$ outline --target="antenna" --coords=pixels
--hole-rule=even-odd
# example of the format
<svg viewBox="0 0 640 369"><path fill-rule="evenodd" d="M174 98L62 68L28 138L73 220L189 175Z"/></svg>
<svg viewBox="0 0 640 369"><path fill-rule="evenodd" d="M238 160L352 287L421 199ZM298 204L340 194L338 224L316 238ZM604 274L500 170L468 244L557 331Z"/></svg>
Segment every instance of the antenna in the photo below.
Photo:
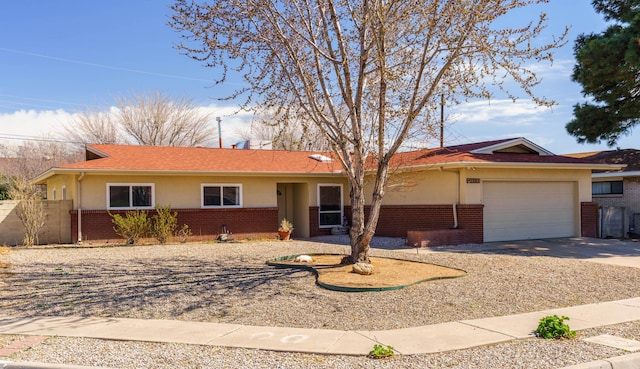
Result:
<svg viewBox="0 0 640 369"><path fill-rule="evenodd" d="M219 141L219 148L222 148L222 141L221 124L221 118L219 117L214 118L216 119L218 125Z"/></svg>

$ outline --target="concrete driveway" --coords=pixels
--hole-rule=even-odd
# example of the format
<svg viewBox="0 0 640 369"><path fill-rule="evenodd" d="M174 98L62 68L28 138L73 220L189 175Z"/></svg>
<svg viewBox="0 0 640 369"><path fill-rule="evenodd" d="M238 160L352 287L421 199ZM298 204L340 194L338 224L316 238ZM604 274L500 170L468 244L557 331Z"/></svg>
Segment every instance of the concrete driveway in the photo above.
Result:
<svg viewBox="0 0 640 369"><path fill-rule="evenodd" d="M453 246L433 249L433 251L498 253L507 253L579 259L591 262L640 268L640 242L628 240L585 238L559 238L555 239L527 240L520 241L494 242L470 246Z"/></svg>

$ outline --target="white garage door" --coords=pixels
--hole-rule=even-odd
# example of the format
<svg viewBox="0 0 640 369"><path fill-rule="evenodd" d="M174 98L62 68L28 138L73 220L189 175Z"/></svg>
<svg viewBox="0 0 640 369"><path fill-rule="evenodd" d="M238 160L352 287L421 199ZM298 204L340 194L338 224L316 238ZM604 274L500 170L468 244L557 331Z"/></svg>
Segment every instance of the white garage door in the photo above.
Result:
<svg viewBox="0 0 640 369"><path fill-rule="evenodd" d="M484 219L484 242L532 239L563 237L571 237L575 235L576 210L575 186L573 182L483 182Z"/></svg>

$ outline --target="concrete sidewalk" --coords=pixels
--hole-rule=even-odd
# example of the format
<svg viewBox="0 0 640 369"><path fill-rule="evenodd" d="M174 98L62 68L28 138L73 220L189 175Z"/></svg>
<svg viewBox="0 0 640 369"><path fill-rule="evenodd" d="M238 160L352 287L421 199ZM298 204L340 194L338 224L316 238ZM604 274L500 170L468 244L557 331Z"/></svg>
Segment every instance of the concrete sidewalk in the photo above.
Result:
<svg viewBox="0 0 640 369"><path fill-rule="evenodd" d="M7 334L82 337L103 339L176 343L249 348L280 351L348 355L367 355L374 344L391 345L400 354L434 353L462 349L531 337L540 318L549 315L569 316L571 329L578 330L632 321L640 320L640 298L540 311L507 316L451 322L425 326L381 331L351 331L257 326L166 320L150 320L80 317L22 317L0 316L0 334Z"/></svg>

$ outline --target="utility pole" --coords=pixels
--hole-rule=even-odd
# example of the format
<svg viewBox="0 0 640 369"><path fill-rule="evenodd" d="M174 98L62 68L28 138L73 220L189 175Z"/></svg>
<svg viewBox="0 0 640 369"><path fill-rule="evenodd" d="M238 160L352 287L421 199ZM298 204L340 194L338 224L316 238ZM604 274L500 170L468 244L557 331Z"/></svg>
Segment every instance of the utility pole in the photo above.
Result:
<svg viewBox="0 0 640 369"><path fill-rule="evenodd" d="M441 107L440 126L440 148L444 147L444 112L445 98L444 94L441 94Z"/></svg>
<svg viewBox="0 0 640 369"><path fill-rule="evenodd" d="M222 141L221 124L221 119L220 117L216 117L217 125L218 123L219 140L219 148L222 148Z"/></svg>

